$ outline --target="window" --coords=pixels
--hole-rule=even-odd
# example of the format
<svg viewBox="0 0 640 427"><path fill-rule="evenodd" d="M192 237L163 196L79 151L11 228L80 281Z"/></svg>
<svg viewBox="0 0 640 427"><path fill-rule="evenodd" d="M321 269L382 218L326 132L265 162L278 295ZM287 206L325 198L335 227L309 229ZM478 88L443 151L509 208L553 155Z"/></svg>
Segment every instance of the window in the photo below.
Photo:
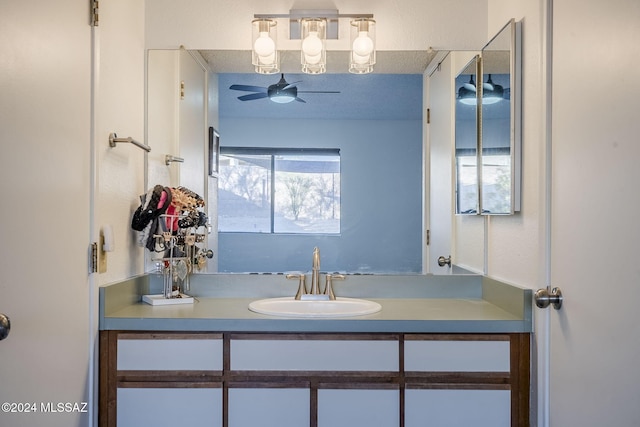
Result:
<svg viewBox="0 0 640 427"><path fill-rule="evenodd" d="M340 155L338 149L274 149L221 147L220 154L218 222L220 232L292 233L297 234L336 234L340 232Z"/></svg>

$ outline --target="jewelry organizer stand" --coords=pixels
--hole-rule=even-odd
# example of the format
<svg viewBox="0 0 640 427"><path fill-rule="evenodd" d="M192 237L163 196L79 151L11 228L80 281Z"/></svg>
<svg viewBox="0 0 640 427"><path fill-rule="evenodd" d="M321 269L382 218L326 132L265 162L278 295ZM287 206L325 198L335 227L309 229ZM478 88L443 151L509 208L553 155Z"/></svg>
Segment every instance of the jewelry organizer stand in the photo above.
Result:
<svg viewBox="0 0 640 427"><path fill-rule="evenodd" d="M163 294L143 295L142 299L146 303L154 305L193 304L194 298L184 293L190 291L190 275L196 265L204 261L204 257L211 258L214 253L199 246L205 242L207 225L198 225L190 227L182 228L176 226L179 220L185 220L186 215L168 215L164 214L159 216L159 221L164 221L164 224L168 224L167 231L152 235L156 243L156 247L161 248L162 257L153 259L157 262L157 271L163 275ZM206 232L197 232L202 227Z"/></svg>

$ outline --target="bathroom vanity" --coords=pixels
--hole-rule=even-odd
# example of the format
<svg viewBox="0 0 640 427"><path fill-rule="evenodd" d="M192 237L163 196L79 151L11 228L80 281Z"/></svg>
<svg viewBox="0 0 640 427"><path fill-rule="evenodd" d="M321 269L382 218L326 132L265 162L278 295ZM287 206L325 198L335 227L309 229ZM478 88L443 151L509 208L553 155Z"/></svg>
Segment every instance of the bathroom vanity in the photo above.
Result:
<svg viewBox="0 0 640 427"><path fill-rule="evenodd" d="M191 293L197 296L193 305L151 306L140 302L140 296L154 290L154 276L146 275L100 289L100 426L176 425L233 427L256 426L336 427L345 426L389 426L406 427L427 425L528 426L531 316L531 291L478 276L349 276L335 288L337 295L363 297L381 304L382 310L370 315L324 319L289 318L253 313L247 307L255 299L293 295L296 287L280 275L234 275L194 276Z"/></svg>

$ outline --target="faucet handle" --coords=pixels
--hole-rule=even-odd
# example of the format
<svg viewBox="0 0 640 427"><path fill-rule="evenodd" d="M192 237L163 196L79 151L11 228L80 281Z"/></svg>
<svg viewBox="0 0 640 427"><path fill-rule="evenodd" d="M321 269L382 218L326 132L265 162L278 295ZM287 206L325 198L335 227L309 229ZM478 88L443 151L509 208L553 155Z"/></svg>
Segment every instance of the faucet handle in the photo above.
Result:
<svg viewBox="0 0 640 427"><path fill-rule="evenodd" d="M329 274L329 273L325 275L325 285L324 294L329 296L330 301L331 300L335 300L336 298L333 289L333 280L343 280L345 279L345 275L341 274L333 273L335 274Z"/></svg>
<svg viewBox="0 0 640 427"><path fill-rule="evenodd" d="M289 274L286 274L285 278L291 280L296 279L300 280L299 281L299 286L297 292L295 296L295 300L300 300L302 296L307 294L306 283L305 284L306 278L306 277L304 273L298 273L294 274L293 273Z"/></svg>

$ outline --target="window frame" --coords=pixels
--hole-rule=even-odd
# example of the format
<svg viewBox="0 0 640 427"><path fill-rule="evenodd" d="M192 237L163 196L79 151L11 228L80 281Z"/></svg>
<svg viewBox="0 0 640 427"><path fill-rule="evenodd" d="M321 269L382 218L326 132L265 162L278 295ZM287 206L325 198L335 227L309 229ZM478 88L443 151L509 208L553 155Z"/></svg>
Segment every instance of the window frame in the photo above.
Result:
<svg viewBox="0 0 640 427"><path fill-rule="evenodd" d="M339 230L336 232L321 232L317 233L303 232L275 231L276 203L276 157L282 155L337 156L339 160L339 175L342 176L342 166L340 148L303 148L281 147L243 147L227 146L225 147L220 147L219 157L233 155L253 155L270 156L270 192L269 196L270 204L270 223L269 232L261 231L222 231L218 229L218 233L240 233L253 234L286 235L339 236L341 233L341 216L339 220Z"/></svg>

